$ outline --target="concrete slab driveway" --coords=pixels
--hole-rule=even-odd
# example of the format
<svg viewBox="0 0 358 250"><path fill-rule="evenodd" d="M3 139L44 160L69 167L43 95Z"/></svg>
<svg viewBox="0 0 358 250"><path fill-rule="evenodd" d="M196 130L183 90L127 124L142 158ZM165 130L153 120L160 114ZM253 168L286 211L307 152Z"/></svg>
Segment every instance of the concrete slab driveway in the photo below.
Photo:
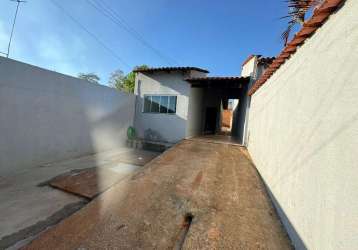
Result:
<svg viewBox="0 0 358 250"><path fill-rule="evenodd" d="M143 165L159 154L157 153L127 148L120 148L98 154L94 154L44 165L38 166L19 172L15 172L10 175L0 177L0 249L5 249L11 246L15 249L37 236L37 234L67 217L88 203L89 199L61 191L53 188L47 185L48 181L57 176L75 170L85 170L89 168L96 169L102 179L98 180L94 185L104 185L109 186L107 178L110 171L115 175L116 180L110 180L114 183L124 178L138 169L140 165ZM101 175L104 170L107 175Z"/></svg>
<svg viewBox="0 0 358 250"><path fill-rule="evenodd" d="M212 143L199 140L185 140L152 161L134 175L118 183L80 210L43 234L24 249L276 249L291 249L290 242L273 208L262 183L253 165L244 155L240 146Z"/></svg>

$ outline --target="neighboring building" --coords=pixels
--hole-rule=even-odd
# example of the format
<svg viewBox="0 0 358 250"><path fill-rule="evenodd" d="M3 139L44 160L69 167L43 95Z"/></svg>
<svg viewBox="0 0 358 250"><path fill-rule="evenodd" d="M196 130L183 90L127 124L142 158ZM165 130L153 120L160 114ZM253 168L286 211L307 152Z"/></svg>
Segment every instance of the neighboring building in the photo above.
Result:
<svg viewBox="0 0 358 250"><path fill-rule="evenodd" d="M221 114L223 109L228 103L228 99L241 99L245 98L249 87L250 77L207 77L208 70L194 67L166 67L164 68L158 68L140 69L136 70L135 94L137 97L134 124L139 138L148 141L152 141L168 143L176 143L182 139L200 135L220 132L221 126ZM232 134L238 137L242 140L243 132L241 131L244 126L245 120L245 116L237 117ZM241 112L235 112L239 115L246 111L245 102L240 102L237 108Z"/></svg>

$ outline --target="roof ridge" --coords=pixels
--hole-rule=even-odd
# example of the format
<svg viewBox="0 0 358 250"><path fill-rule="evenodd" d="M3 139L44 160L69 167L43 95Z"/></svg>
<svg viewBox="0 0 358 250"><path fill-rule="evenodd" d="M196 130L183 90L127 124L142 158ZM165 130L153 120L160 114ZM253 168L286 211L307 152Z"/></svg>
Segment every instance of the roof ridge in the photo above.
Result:
<svg viewBox="0 0 358 250"><path fill-rule="evenodd" d="M147 72L164 71L183 71L194 70L206 73L209 73L209 71L205 69L197 67L189 66L183 66L181 67L177 66L179 67L159 67L141 68L133 70L133 72Z"/></svg>

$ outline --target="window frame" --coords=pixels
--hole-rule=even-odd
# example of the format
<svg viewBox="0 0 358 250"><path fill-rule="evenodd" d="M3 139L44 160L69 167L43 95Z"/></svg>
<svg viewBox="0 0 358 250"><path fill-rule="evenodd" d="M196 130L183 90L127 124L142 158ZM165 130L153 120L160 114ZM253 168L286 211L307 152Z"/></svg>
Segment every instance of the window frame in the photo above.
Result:
<svg viewBox="0 0 358 250"><path fill-rule="evenodd" d="M171 115L176 115L177 112L178 96L174 94L144 94L143 97L142 113L147 114L154 114ZM151 97L151 103L152 105L152 98L153 96L160 97L165 96L163 97L168 97L167 112L167 113L161 113L160 110L160 103L159 106L159 112L146 112L145 109L145 101L146 97ZM170 101L170 97L175 97L175 112L171 113L168 112L169 110ZM151 104L150 106L149 110L151 109Z"/></svg>

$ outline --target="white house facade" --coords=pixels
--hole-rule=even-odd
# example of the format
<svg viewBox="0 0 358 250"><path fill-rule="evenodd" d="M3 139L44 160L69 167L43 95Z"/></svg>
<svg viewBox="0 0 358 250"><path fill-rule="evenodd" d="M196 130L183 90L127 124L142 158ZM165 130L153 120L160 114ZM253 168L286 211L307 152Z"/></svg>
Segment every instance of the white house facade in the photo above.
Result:
<svg viewBox="0 0 358 250"><path fill-rule="evenodd" d="M222 111L228 107L228 100L233 99L240 100L239 104L232 114L234 114L231 135L237 137L240 142L244 143L244 131L247 114L246 113L249 99L247 94L250 84L251 75L228 77L210 77L206 75L210 72L204 69L193 67L166 67L158 68L140 69L136 70L135 90L136 102L134 125L137 137L146 141L168 143L173 144L183 139L198 136L205 134L213 134L221 132L221 127ZM256 69L256 67L251 69L244 69L247 71Z"/></svg>
<svg viewBox="0 0 358 250"><path fill-rule="evenodd" d="M200 99L200 93L191 87L184 79L196 76L206 76L207 71L199 68L184 67L180 68L151 69L137 72L136 76L135 93L137 99L136 104L134 125L138 137L151 141L158 141L170 143L174 143L182 139L197 134L200 129L198 123L193 124L192 121L196 121L198 116L200 116L200 110L189 109L189 106L196 106L191 104Z"/></svg>

